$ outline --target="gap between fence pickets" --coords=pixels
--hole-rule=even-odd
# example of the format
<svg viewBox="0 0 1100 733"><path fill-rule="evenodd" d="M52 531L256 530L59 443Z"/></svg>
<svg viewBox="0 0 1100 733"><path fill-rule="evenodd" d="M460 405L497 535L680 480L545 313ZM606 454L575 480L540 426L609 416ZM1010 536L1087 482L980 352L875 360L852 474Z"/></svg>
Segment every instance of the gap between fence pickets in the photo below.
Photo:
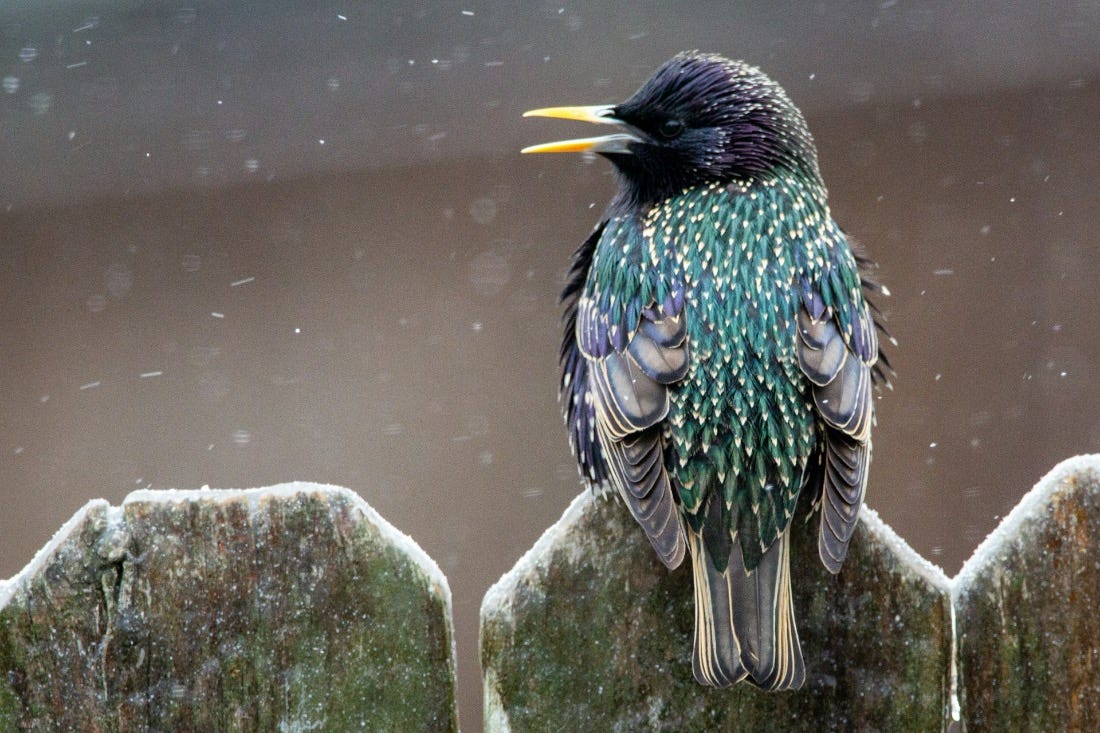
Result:
<svg viewBox="0 0 1100 733"><path fill-rule="evenodd" d="M950 623L949 633L948 707L951 722L961 722L959 641L957 611L959 590L972 584L983 569L998 560L998 551L1016 536L1027 518L1037 516L1067 477L1088 472L1100 473L1100 453L1066 459L1054 467L1029 490L1003 520L978 546L956 576L949 578L940 567L916 551L866 504L861 511L861 520L868 531L893 550L896 556L911 570L925 579L931 586L945 591ZM571 502L559 521L549 527L532 547L484 595L481 607L482 619L493 613L510 616L513 612L508 601L508 592L522 577L526 577L549 551L558 535L575 522L598 498L585 490ZM576 556L582 556L589 548L570 545L569 550Z"/></svg>
<svg viewBox="0 0 1100 733"><path fill-rule="evenodd" d="M1029 490L990 534L980 543L955 576L948 578L941 568L918 553L871 509L865 505L861 511L861 521L915 571L922 575L935 587L943 587L947 590L950 616L949 703L952 722L961 722L961 704L959 696L959 642L957 620L957 607L961 590L972 585L986 568L998 561L1002 550L1018 536L1025 522L1031 518L1040 516L1043 508L1050 503L1051 496L1071 476L1089 473L1100 473L1100 454L1084 454L1064 460L1054 467Z"/></svg>
<svg viewBox="0 0 1100 733"><path fill-rule="evenodd" d="M950 625L949 695L950 713L952 722L961 722L961 705L958 693L958 640L956 618L956 606L953 588L949 595Z"/></svg>
<svg viewBox="0 0 1100 733"><path fill-rule="evenodd" d="M1071 476L1084 473L1100 473L1100 454L1078 455L1061 462L1035 484L991 533L978 546L956 575L949 579L941 568L918 553L869 507L863 506L861 518L868 530L875 534L916 572L923 576L934 586L943 587L947 592L950 618L949 703L952 722L961 721L961 706L958 693L959 677L956 607L960 590L970 585L985 568L998 560L998 551L1016 537L1026 519L1037 516L1063 482ZM293 494L303 491L332 490L349 495L358 507L387 534L396 537L441 589L445 598L448 615L453 618L449 584L436 563L410 538L394 528L355 493L336 487L304 483L294 483L260 489L217 492L226 498L244 493L250 500L265 495ZM21 571L7 580L0 579L0 607L6 604L21 582L35 574L72 530L90 511L101 506L110 509L109 502L98 499L88 503L74 514L35 555ZM490 588L482 602L482 616L492 600L499 602L507 578L534 561L551 541L559 522L552 525L516 565ZM214 498L211 491L134 493L125 501L148 500L172 501ZM573 519L590 497L586 492L576 498L566 510L562 519Z"/></svg>

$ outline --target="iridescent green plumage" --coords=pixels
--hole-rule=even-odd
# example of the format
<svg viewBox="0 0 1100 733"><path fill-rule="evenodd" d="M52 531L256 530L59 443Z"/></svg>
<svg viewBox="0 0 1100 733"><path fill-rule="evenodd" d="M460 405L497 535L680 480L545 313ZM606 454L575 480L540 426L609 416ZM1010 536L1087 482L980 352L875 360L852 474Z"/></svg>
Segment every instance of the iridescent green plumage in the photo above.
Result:
<svg viewBox="0 0 1100 733"><path fill-rule="evenodd" d="M821 196L812 185L787 178L702 185L652 207L644 219L651 277L684 282L687 332L694 354L688 376L672 394L666 435L675 458L671 471L680 488L679 497L692 528L702 530L704 491L716 486L736 523L733 527L750 570L760 554L786 528L795 509L801 482L817 445L817 420L808 384L798 367L793 336L796 312L801 302L799 282L822 283L827 305L860 300L858 270L841 232L835 227ZM589 288L603 290L599 271L590 270ZM842 330L850 336L849 308L839 312Z"/></svg>
<svg viewBox="0 0 1100 733"><path fill-rule="evenodd" d="M586 477L595 484L610 483L619 491L663 561L672 568L690 552L696 589L695 675L701 682L721 687L744 678L770 690L800 687L805 672L791 605L787 531L803 490L812 490L821 507L820 555L831 572L839 570L863 499L870 454L871 381L883 372L871 309L862 292L876 286L863 278L847 238L830 216L811 138L799 113L779 87L754 68L714 56L682 54L665 65L628 102L609 108L556 108L540 112L623 124L626 134L539 147L536 152L593 148L615 162L622 185L604 220L578 252L566 292L567 330L563 346L563 395L575 449Z"/></svg>

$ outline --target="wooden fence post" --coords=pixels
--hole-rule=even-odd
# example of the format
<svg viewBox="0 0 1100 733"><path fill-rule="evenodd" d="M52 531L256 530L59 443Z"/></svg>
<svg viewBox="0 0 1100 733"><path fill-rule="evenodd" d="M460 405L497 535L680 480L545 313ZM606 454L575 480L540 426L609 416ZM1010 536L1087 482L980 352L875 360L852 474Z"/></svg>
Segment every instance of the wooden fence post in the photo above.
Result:
<svg viewBox="0 0 1100 733"><path fill-rule="evenodd" d="M836 578L825 572L816 556L816 525L800 523L792 536L792 570L796 610L809 675L803 690L769 694L744 685L717 691L700 687L692 678L690 657L693 616L690 571L667 572L657 561L641 531L618 502L580 495L561 518L483 598L481 643L487 730L752 730L1011 731L1100 730L1100 524L1100 456L1086 456L1064 462L1043 480L987 541L953 581L913 551L870 510L865 509L842 572Z"/></svg>
<svg viewBox="0 0 1100 733"><path fill-rule="evenodd" d="M831 577L817 562L815 525L798 522L791 542L795 600L808 670L806 686L796 693L764 693L743 685L719 691L698 687L690 672L691 592L688 571L665 572L624 508L586 493L484 597L481 646L488 730L868 730L1033 731L1100 730L1100 456L1083 456L1061 463L1036 486L951 581L907 546L871 510L865 510L842 574ZM309 483L245 491L135 492L118 508L96 500L83 507L19 575L0 584L0 730L382 730L457 731L451 598L445 577L430 558L350 491Z"/></svg>
<svg viewBox="0 0 1100 733"><path fill-rule="evenodd" d="M1061 463L1035 486L968 560L954 583L958 624L961 680L965 695L966 720L970 733L985 731L1100 731L1100 456L1082 456Z"/></svg>
<svg viewBox="0 0 1100 733"><path fill-rule="evenodd" d="M423 551L348 490L307 483L245 491L135 492L117 509L100 500L85 505L21 574L0 583L0 730L147 731L276 731L345 730L457 731L451 597L445 577Z"/></svg>

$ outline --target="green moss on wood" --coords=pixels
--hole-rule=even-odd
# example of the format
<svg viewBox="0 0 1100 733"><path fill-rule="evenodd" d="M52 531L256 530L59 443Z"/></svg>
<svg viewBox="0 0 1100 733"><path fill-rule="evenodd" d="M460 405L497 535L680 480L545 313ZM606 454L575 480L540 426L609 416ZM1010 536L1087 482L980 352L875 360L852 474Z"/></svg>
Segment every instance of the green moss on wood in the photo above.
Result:
<svg viewBox="0 0 1100 733"><path fill-rule="evenodd" d="M447 589L391 541L358 498L346 491L308 487L299 492L234 492L178 501L138 499L116 510L99 503L87 510L76 531L56 549L36 577L26 580L0 614L0 701L0 714L32 728L46 720L72 730L394 730L457 731L452 633Z"/></svg>
<svg viewBox="0 0 1100 733"><path fill-rule="evenodd" d="M1044 479L991 536L959 576L956 594L961 674L967 731L1100 731L1100 559L1100 457L1091 456L1065 462Z"/></svg>
<svg viewBox="0 0 1100 733"><path fill-rule="evenodd" d="M816 556L816 526L798 525L794 538L792 559L797 615L809 675L804 689L793 693L767 693L742 685L726 690L703 689L692 678L690 654L693 617L690 571L685 567L669 574L655 558L645 538L621 505L588 497L581 497L561 521L556 539L547 538L491 592L482 610L482 662L487 671L486 701L490 729L535 730L831 730L835 729L940 730L949 707L950 606L946 581L931 570L914 571L886 544L897 539L876 518L860 524L842 574L829 576Z"/></svg>

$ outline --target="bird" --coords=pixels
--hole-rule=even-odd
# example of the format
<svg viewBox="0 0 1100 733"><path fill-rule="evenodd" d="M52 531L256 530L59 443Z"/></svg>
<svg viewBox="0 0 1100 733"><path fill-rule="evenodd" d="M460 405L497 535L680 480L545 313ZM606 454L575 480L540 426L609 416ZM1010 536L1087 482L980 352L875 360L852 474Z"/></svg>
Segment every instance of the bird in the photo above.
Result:
<svg viewBox="0 0 1100 733"><path fill-rule="evenodd" d="M673 570L690 557L694 590L693 676L702 685L723 688L743 681L768 691L798 690L807 678L791 593L790 540L799 496L808 495L819 521L818 554L828 572L839 573L865 498L876 392L894 373L879 341L889 339L874 297L890 293L871 275L874 264L832 218L814 144L803 115L777 83L747 62L696 51L678 54L663 64L631 97L619 104L539 108L523 114L615 126L611 134L529 146L522 153L588 152L610 160L619 186L599 222L574 254L560 302L564 306L560 397L573 451L584 479L593 489L618 492L664 565Z"/></svg>

